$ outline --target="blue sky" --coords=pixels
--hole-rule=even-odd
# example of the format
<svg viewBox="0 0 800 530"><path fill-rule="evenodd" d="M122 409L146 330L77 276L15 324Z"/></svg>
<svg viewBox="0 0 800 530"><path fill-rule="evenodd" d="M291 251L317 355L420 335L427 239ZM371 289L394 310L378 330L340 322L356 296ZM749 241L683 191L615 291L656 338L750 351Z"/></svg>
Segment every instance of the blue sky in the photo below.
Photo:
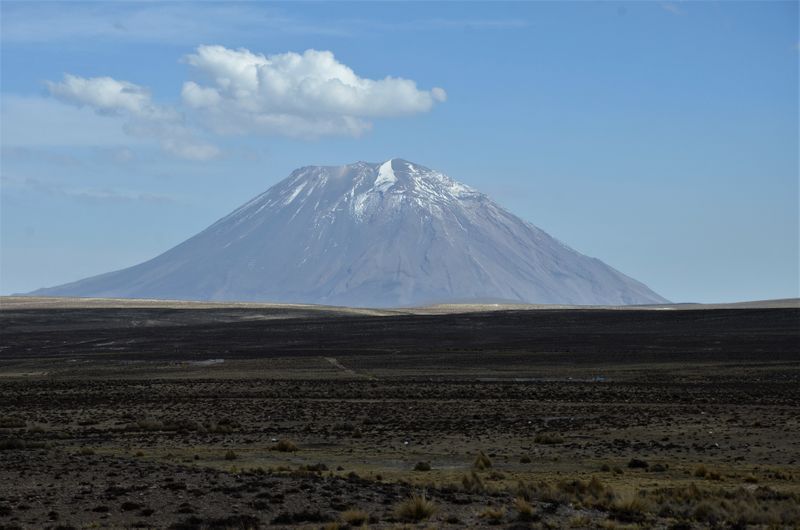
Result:
<svg viewBox="0 0 800 530"><path fill-rule="evenodd" d="M584 253L599 258L674 301L714 302L800 296L798 273L798 62L800 55L797 2L469 3L75 3L2 2L0 261L0 294L23 292L129 266L152 257L192 235L302 166L404 158L439 170L486 193L508 209ZM316 73L328 68L352 73L362 88L346 95L312 89L276 104L273 93L247 92L244 76L229 84L220 73L262 56ZM299 82L293 69L273 71L277 87ZM303 54L308 49L334 54Z"/></svg>

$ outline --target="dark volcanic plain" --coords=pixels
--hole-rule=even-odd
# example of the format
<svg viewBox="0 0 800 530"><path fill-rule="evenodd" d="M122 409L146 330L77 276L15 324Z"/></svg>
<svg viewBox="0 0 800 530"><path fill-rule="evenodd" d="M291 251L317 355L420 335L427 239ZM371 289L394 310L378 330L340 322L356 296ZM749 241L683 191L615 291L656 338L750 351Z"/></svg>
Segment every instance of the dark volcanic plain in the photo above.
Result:
<svg viewBox="0 0 800 530"><path fill-rule="evenodd" d="M93 527L253 528L279 525L315 528L391 527L636 528L798 528L800 524L800 311L797 302L724 308L598 309L461 306L400 310L358 310L318 307L4 298L0 308L0 528Z"/></svg>

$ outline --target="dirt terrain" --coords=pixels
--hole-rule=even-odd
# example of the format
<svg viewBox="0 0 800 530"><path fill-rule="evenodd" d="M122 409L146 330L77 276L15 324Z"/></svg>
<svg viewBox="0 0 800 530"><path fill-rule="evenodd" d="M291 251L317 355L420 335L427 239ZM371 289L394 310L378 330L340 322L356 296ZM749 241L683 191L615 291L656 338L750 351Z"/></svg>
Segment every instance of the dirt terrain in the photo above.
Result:
<svg viewBox="0 0 800 530"><path fill-rule="evenodd" d="M546 528L797 528L800 521L800 309L795 302L722 308L608 309L476 307L373 311L305 306L73 302L26 303L4 298L0 310L0 528L254 528L267 526L321 528L467 527Z"/></svg>

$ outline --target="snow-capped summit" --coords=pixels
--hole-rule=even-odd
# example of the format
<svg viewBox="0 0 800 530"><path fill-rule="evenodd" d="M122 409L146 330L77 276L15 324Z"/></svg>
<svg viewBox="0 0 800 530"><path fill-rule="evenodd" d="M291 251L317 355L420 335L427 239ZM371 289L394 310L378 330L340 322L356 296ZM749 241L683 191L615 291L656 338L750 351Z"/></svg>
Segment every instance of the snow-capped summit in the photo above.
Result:
<svg viewBox="0 0 800 530"><path fill-rule="evenodd" d="M485 195L437 171L395 157L382 163L360 162L344 166L308 166L294 171L290 176L193 237L149 261L133 267L33 293L40 295L294 302L368 306L397 306L453 301L490 300L591 305L661 303L665 300L640 283L597 260L584 256L500 207Z"/></svg>

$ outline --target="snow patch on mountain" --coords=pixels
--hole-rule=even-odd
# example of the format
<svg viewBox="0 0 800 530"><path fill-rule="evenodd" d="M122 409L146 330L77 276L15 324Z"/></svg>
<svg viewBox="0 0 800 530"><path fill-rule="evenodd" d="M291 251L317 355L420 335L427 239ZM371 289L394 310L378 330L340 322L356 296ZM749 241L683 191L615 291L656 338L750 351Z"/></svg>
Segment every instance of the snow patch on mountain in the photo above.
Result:
<svg viewBox="0 0 800 530"><path fill-rule="evenodd" d="M391 159L380 165L378 172L378 176L375 181L374 186L376 190L383 192L387 190L398 181L392 168L392 161Z"/></svg>

